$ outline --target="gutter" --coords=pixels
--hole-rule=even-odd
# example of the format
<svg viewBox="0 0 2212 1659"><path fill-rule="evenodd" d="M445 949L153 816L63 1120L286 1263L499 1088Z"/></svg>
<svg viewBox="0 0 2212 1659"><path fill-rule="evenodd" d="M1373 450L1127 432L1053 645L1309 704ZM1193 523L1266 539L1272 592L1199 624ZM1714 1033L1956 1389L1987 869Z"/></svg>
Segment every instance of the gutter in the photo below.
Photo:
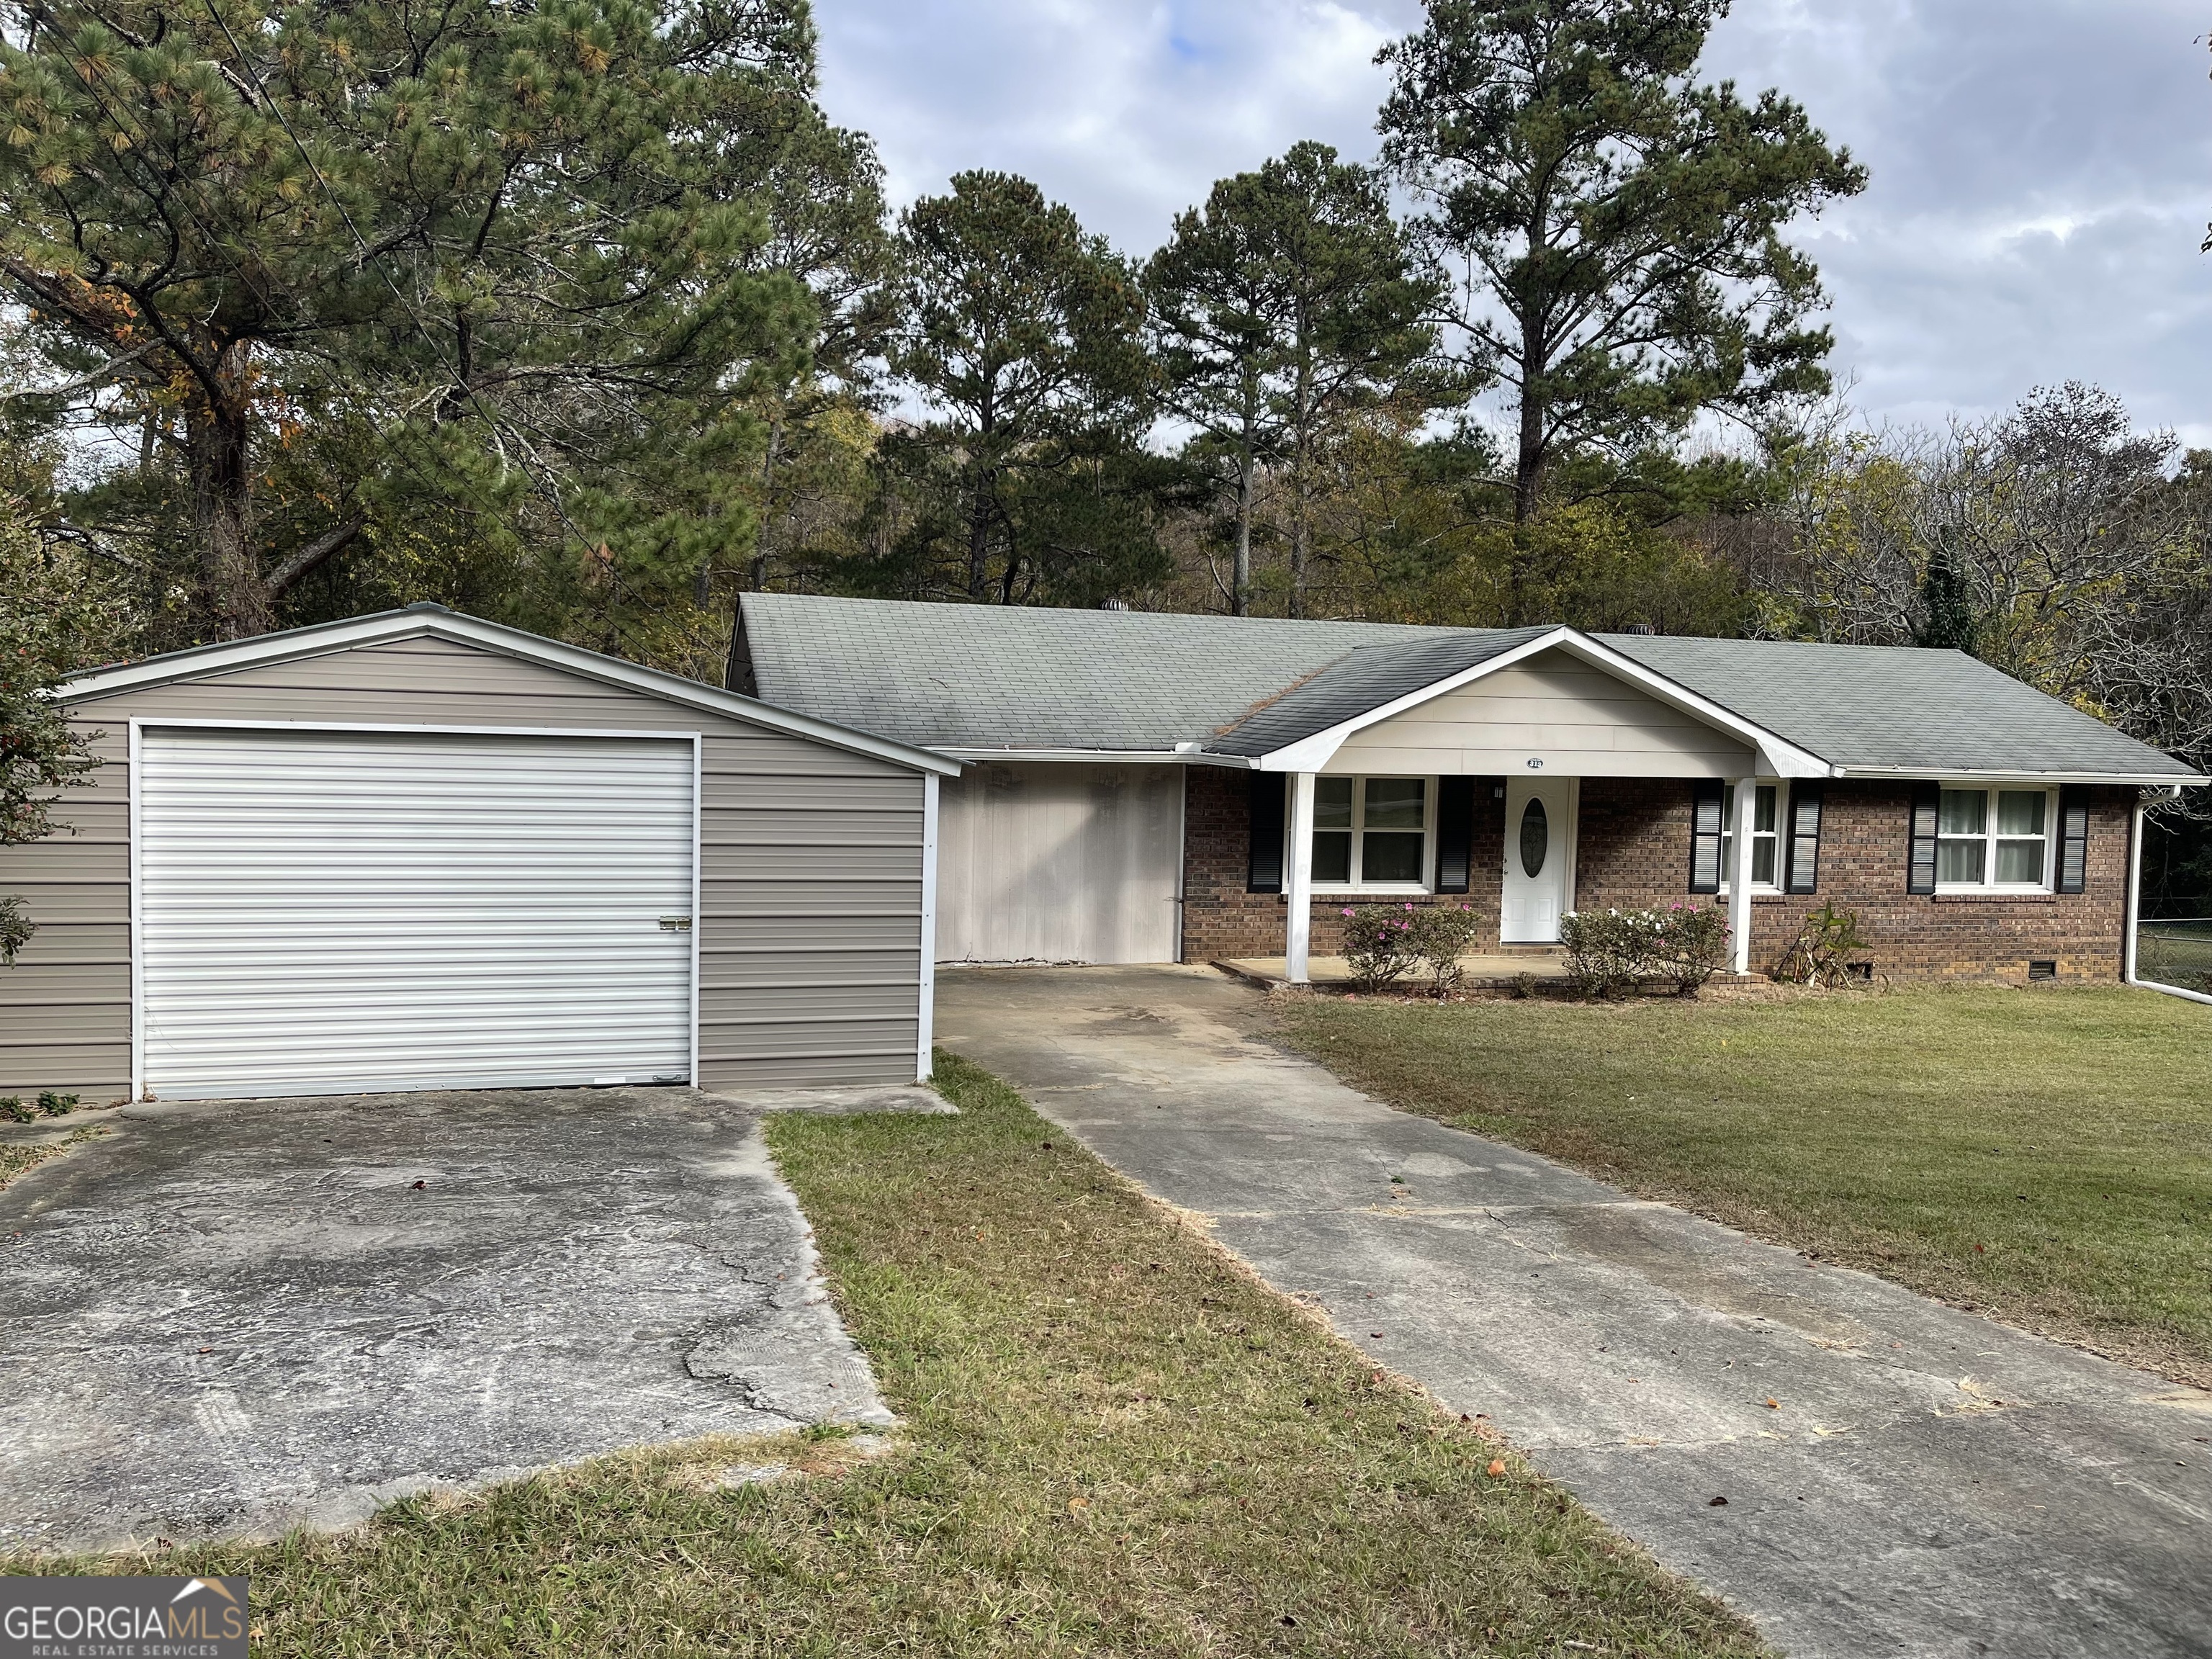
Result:
<svg viewBox="0 0 2212 1659"><path fill-rule="evenodd" d="M990 761L1081 763L1136 763L1206 765L1249 770L1257 763L1250 758L1211 753L1194 743L1167 750L1137 750L1046 748L993 748L931 744L933 751L970 763Z"/></svg>
<svg viewBox="0 0 2212 1659"><path fill-rule="evenodd" d="M2158 787L2174 789L2203 786L2212 781L2198 774L2159 775L1929 767L1838 766L1832 770L1834 777L1891 780L1937 781L1952 778L1999 782L2071 783Z"/></svg>

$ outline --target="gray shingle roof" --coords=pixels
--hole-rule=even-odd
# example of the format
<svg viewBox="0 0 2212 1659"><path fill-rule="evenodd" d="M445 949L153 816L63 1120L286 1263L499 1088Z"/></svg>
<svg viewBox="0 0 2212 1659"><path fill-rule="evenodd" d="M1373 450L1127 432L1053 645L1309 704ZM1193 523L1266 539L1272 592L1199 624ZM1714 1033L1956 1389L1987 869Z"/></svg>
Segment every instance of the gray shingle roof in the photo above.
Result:
<svg viewBox="0 0 2212 1659"><path fill-rule="evenodd" d="M756 592L743 598L745 650L762 699L926 748L1166 752L1189 743L1228 757L1261 756L1510 649L1548 629L1489 629L845 599ZM1927 772L2059 773L2188 780L2197 775L2178 762L1978 662L1953 652L1661 636L1597 635L1601 643L1837 766Z"/></svg>
<svg viewBox="0 0 2212 1659"><path fill-rule="evenodd" d="M1779 641L1605 635L1600 641L1842 768L1944 772L2064 773L2191 779L2198 775L2178 761L1977 659L1954 651Z"/></svg>

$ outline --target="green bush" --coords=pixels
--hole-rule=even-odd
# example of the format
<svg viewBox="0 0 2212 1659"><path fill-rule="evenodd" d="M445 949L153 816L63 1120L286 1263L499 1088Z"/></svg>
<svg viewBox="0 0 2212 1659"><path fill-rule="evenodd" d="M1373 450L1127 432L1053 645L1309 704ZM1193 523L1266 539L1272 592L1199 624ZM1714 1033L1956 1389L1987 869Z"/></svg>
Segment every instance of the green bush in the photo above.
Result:
<svg viewBox="0 0 2212 1659"><path fill-rule="evenodd" d="M1571 914L1562 918L1561 933L1570 978L1583 994L1597 999L1622 995L1650 978L1670 980L1679 994L1692 998L1726 960L1730 933L1724 912L1716 907L1678 903L1641 909Z"/></svg>
<svg viewBox="0 0 2212 1659"><path fill-rule="evenodd" d="M1377 991L1408 973L1420 959L1416 934L1416 907L1407 904L1399 906L1366 905L1342 909L1345 922L1343 951L1357 988L1364 992Z"/></svg>
<svg viewBox="0 0 2212 1659"><path fill-rule="evenodd" d="M46 1115L61 1115L75 1109L79 1103L80 1097L75 1094L62 1095L50 1090L40 1091L36 1103L39 1112Z"/></svg>
<svg viewBox="0 0 2212 1659"><path fill-rule="evenodd" d="M1439 902L1414 910L1410 935L1414 956L1429 967L1434 977L1434 994L1441 998L1459 987L1465 975L1461 959L1472 946L1480 925L1471 904Z"/></svg>
<svg viewBox="0 0 2212 1659"><path fill-rule="evenodd" d="M27 1122L33 1121L38 1115L34 1108L27 1104L20 1097L0 1097L0 1121Z"/></svg>

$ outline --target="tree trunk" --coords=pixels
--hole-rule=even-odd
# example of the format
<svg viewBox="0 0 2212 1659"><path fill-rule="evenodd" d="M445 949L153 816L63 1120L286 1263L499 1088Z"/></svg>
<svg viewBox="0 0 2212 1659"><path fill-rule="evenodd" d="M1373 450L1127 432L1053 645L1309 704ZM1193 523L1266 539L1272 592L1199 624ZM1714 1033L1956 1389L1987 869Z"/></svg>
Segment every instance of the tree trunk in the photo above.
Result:
<svg viewBox="0 0 2212 1659"><path fill-rule="evenodd" d="M763 468L762 514L748 583L750 591L764 591L770 559L770 532L774 523L773 476L778 461L784 428L784 413L780 404L772 418Z"/></svg>
<svg viewBox="0 0 2212 1659"><path fill-rule="evenodd" d="M1534 327L1524 325L1522 331L1517 442L1513 511L1516 526L1534 517L1539 505L1541 475L1547 458L1544 431L1547 411L1543 380L1547 350Z"/></svg>
<svg viewBox="0 0 2212 1659"><path fill-rule="evenodd" d="M1302 360L1298 374L1296 403L1296 422L1292 453L1292 506L1290 544L1290 587L1287 613L1291 618L1302 618L1305 613L1304 597L1308 550L1308 515L1311 433L1314 419L1310 367Z"/></svg>
<svg viewBox="0 0 2212 1659"><path fill-rule="evenodd" d="M988 584L988 535L990 519L990 476L988 472L979 476L971 505L969 538L968 593L972 600L983 600Z"/></svg>
<svg viewBox="0 0 2212 1659"><path fill-rule="evenodd" d="M201 620L216 639L239 639L270 631L273 622L270 597L257 569L251 538L251 428L246 346L234 343L217 356L217 372L224 394L220 399L195 396L185 410L185 434L198 552Z"/></svg>
<svg viewBox="0 0 2212 1659"><path fill-rule="evenodd" d="M1248 418L1241 454L1237 536L1232 578L1232 615L1242 617L1250 615L1252 525L1255 495L1255 447L1252 438L1252 423Z"/></svg>

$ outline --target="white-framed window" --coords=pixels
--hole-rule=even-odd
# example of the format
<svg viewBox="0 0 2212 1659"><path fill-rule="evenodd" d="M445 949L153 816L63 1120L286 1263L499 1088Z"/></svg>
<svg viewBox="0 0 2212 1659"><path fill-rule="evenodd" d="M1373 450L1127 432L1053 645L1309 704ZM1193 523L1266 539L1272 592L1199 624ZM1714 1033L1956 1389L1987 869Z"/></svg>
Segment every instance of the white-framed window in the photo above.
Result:
<svg viewBox="0 0 2212 1659"><path fill-rule="evenodd" d="M1426 891L1431 865L1431 849L1436 791L1433 779L1410 777L1348 777L1323 775L1316 778L1311 880L1316 890L1406 893Z"/></svg>
<svg viewBox="0 0 2212 1659"><path fill-rule="evenodd" d="M1757 784L1751 852L1751 884L1753 892L1780 892L1780 829L1784 793L1779 784ZM1732 865L1735 805L1735 785L1723 785L1720 891L1726 894Z"/></svg>
<svg viewBox="0 0 2212 1659"><path fill-rule="evenodd" d="M2057 818L2056 790L2044 787L1944 787L1941 788L1937 816L1936 884L1938 891L2048 891L2051 888L2052 841Z"/></svg>

